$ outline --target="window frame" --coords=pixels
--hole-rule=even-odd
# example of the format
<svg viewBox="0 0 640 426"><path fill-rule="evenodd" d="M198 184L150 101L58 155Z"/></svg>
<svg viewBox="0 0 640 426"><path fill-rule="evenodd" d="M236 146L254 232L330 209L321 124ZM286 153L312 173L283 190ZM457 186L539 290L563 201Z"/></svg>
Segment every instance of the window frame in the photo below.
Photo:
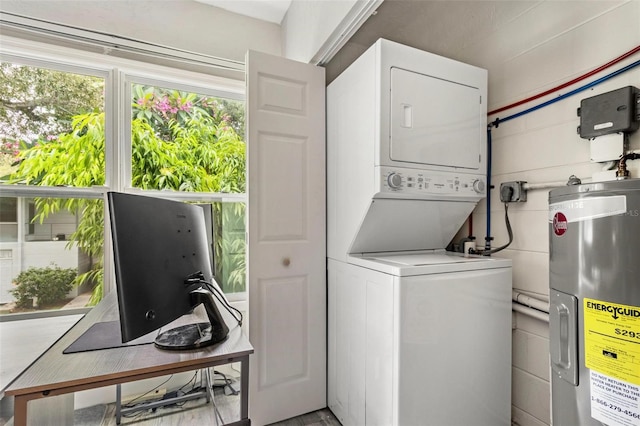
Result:
<svg viewBox="0 0 640 426"><path fill-rule="evenodd" d="M180 201L196 201L230 203L247 203L247 193L172 192L156 190L143 190L131 187L131 84L148 84L241 101L245 101L245 88L244 81L178 69L146 62L109 56L107 50L103 55L66 47L9 37L0 36L0 60L18 64L104 78L105 82L104 108L105 114L105 185L87 188L14 185L0 185L1 196L103 199L105 219L103 258L104 276L104 296L116 289L111 237L108 222L108 212L106 197L107 191L117 191L151 196ZM88 312L89 308L20 314L2 315L0 321L25 319ZM231 301L246 301L246 290L242 293L228 294Z"/></svg>

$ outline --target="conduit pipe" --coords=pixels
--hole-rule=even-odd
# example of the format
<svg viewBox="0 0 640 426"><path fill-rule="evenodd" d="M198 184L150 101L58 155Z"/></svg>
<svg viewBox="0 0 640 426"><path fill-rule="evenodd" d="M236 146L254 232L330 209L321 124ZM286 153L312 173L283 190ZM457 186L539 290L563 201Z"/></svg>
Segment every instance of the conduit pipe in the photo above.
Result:
<svg viewBox="0 0 640 426"><path fill-rule="evenodd" d="M519 303L513 302L512 305L512 310L523 314L547 323L549 322L549 314L539 311L538 310L521 305Z"/></svg>
<svg viewBox="0 0 640 426"><path fill-rule="evenodd" d="M549 189L566 186L566 182L557 181L555 182L539 183L535 184L523 183L522 188L526 191L530 190Z"/></svg>
<svg viewBox="0 0 640 426"><path fill-rule="evenodd" d="M512 293L512 310L547 323L549 322L549 302L538 299L513 290Z"/></svg>
<svg viewBox="0 0 640 426"><path fill-rule="evenodd" d="M572 185L577 185L588 179L582 179L578 178L574 175L571 175L567 181L561 181L538 183L523 183L522 187L525 191L532 190L546 189L550 189ZM613 162L614 167L616 162Z"/></svg>
<svg viewBox="0 0 640 426"><path fill-rule="evenodd" d="M549 302L532 297L514 290L512 292L512 299L513 301L531 308L533 308L548 314L549 310Z"/></svg>

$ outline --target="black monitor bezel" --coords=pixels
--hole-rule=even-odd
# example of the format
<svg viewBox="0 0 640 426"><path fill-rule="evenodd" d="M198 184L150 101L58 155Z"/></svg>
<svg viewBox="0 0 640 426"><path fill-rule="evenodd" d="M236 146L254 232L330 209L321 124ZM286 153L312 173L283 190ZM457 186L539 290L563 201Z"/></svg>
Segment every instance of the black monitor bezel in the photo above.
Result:
<svg viewBox="0 0 640 426"><path fill-rule="evenodd" d="M117 192L107 192L113 245L116 286L123 344L161 328L193 310L199 304L190 294L203 285L196 283L184 284L189 275L200 272L206 280L212 280L210 250L203 209L199 206L155 197Z"/></svg>

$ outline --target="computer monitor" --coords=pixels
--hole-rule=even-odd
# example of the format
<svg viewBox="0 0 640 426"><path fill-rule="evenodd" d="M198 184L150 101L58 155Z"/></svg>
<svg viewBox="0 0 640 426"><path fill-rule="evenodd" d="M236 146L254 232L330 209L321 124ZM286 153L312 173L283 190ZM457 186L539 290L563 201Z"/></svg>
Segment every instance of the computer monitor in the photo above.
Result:
<svg viewBox="0 0 640 426"><path fill-rule="evenodd" d="M108 192L107 196L111 223L120 324L123 343L127 342L159 329L203 304L208 315L209 323L193 323L164 331L156 337L155 344L158 348L180 350L197 348L217 343L225 339L229 330L216 305L216 298L224 297L220 291L217 296L208 286L214 286L213 291L219 291L212 275L204 212L200 206L153 197L113 192Z"/></svg>

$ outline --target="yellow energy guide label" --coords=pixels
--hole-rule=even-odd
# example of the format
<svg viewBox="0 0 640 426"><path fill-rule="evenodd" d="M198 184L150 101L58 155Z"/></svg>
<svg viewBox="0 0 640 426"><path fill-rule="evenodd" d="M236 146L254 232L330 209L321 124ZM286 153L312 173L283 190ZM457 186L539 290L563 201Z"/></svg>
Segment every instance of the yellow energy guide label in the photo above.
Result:
<svg viewBox="0 0 640 426"><path fill-rule="evenodd" d="M640 426L640 307L618 304L592 299L584 298L584 318L585 364L590 370L590 379L591 417L609 426Z"/></svg>
<svg viewBox="0 0 640 426"><path fill-rule="evenodd" d="M640 307L634 306L617 304L599 300L584 298L584 320L585 362L587 368L611 377L616 378L635 385L640 385Z"/></svg>

